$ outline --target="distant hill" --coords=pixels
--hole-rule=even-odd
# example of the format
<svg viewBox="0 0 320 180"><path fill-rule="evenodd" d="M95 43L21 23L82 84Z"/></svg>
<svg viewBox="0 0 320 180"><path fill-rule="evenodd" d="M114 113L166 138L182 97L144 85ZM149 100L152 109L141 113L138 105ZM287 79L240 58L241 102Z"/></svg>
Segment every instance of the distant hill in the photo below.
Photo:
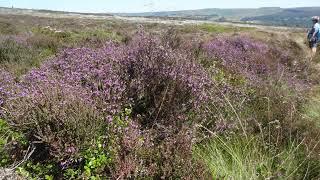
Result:
<svg viewBox="0 0 320 180"><path fill-rule="evenodd" d="M281 8L275 7L270 7L270 8L248 9L222 9L214 8L195 10L174 11L162 12L157 12L135 13L121 13L116 15L127 16L145 16L170 17L213 17L213 19L222 18L222 17L227 18L234 20L240 20L241 18L248 17L256 16L269 15L281 12L282 10Z"/></svg>
<svg viewBox="0 0 320 180"><path fill-rule="evenodd" d="M219 9L215 8L195 10L174 11L162 12L131 13L120 13L114 15L127 16L150 17L184 18L198 20L222 21L229 22L238 22L260 24L273 25L282 26L286 26L305 27L310 26L310 16L320 15L320 7L311 7L291 8L269 7L264 8L260 8L252 9L254 8L242 9Z"/></svg>
<svg viewBox="0 0 320 180"><path fill-rule="evenodd" d="M269 7L260 8L232 9L223 9L213 8L194 10L172 11L155 12L135 13L90 13L68 12L60 11L27 9L11 8L0 7L0 13L5 14L18 14L22 15L26 14L41 15L45 15L49 16L54 15L67 16L86 15L91 16L102 17L115 16L138 17L145 17L167 19L183 19L200 20L220 22L230 22L243 23L256 24L269 25L280 26L303 27L310 27L311 23L310 18L316 15L320 16L320 7L309 7L291 8Z"/></svg>
<svg viewBox="0 0 320 180"><path fill-rule="evenodd" d="M35 13L44 14L58 14L67 15L67 14L71 15L75 15L79 14L83 15L104 16L113 16L112 14L108 13L85 13L75 12L57 11L52 10L36 9L30 9L16 8L0 7L0 13L5 14L31 14Z"/></svg>
<svg viewBox="0 0 320 180"><path fill-rule="evenodd" d="M272 14L259 16L250 17L246 17L241 19L243 21L247 21L255 23L261 23L271 25L279 25L290 26L305 27L309 27L311 23L311 17L316 15L320 16L320 7L309 7L307 8L296 8L284 9L280 12Z"/></svg>

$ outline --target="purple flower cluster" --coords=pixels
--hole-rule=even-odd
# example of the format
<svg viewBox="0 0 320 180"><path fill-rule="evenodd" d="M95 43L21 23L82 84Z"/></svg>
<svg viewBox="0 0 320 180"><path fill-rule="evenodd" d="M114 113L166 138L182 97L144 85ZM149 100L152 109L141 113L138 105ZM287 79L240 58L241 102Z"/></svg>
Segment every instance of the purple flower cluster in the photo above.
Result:
<svg viewBox="0 0 320 180"><path fill-rule="evenodd" d="M209 42L204 45L204 49L208 56L215 59L222 60L223 66L230 70L234 72L239 73L250 79L251 81L255 82L255 81L267 78L272 75L281 72L284 68L283 63L287 63L289 55L282 54L282 51L265 43L258 41L246 36L238 36L232 37L220 36Z"/></svg>
<svg viewBox="0 0 320 180"><path fill-rule="evenodd" d="M18 85L15 81L12 75L3 69L0 68L0 118L3 114L3 107L8 99L13 98L14 98L17 93L18 89Z"/></svg>
<svg viewBox="0 0 320 180"><path fill-rule="evenodd" d="M42 88L47 88L58 87L64 92L70 92L70 94L75 94L84 101L96 106L101 111L110 113L114 115L119 112L123 101L122 95L125 89L123 83L119 77L119 68L117 68L117 62L110 58L110 53L112 53L114 47L111 44L107 47L96 50L86 48L68 49L61 53L58 57L47 62L39 69L32 70L29 74L24 77L24 83L25 87L34 97L38 96L38 93L42 93Z"/></svg>
<svg viewBox="0 0 320 180"><path fill-rule="evenodd" d="M126 70L125 78L128 83L128 90L130 91L135 90L129 94L134 93L135 96L142 96L148 94L155 94L163 92L171 92L168 94L172 95L178 91L176 90L181 90L191 96L192 106L196 107L200 104L208 99L206 90L213 85L206 72L191 54L186 53L184 50L175 49L171 49L166 43L162 43L161 40L154 37L147 36L140 32L122 52L125 55L118 55L121 59L122 69ZM176 94L175 98L179 98L182 95ZM163 98L164 94L158 97ZM183 102L187 104L191 102ZM160 103L160 99L156 99L158 100Z"/></svg>
<svg viewBox="0 0 320 180"><path fill-rule="evenodd" d="M106 123L111 122L111 117L116 116L126 107L133 107L133 117L142 117L143 125L152 126L154 122L169 124L177 122L176 117L185 117L186 112L195 111L205 102L209 99L207 92L212 84L211 80L205 71L190 54L178 49L174 50L164 43L159 38L142 33L138 33L130 43L120 45L112 43L106 43L103 47L96 49L84 48L66 49L56 57L47 61L39 68L31 70L28 74L24 75L18 83L2 74L3 84L1 96L6 96L10 92L6 89L16 89L20 92L13 94L14 98L8 100L5 105L10 113L7 119L13 118L16 123L27 124L31 121L41 121L47 129L48 121L64 122L58 128L65 126L69 119L78 118L74 111L78 108L79 104L84 107L92 107L96 113L90 115L98 114L103 115ZM50 129L56 129L54 124ZM12 83L17 87L13 88ZM11 87L5 89L7 85Z"/></svg>
<svg viewBox="0 0 320 180"><path fill-rule="evenodd" d="M194 59L190 58L187 54L172 50L161 43L159 39L142 34L138 34L129 45L117 45L110 43L99 49L80 48L64 50L59 56L46 62L38 69L34 69L24 76L21 84L27 97L40 97L44 90L58 88L63 92L68 92L82 98L82 100L92 104L99 110L111 115L116 115L125 106L135 102L131 101L147 97L154 100L157 104L155 108L159 108L162 98L166 99L164 92L177 94L184 93L191 98L181 97L184 102L178 102L190 106L197 107L208 98L205 89L211 85L211 81L203 69ZM156 97L150 97L152 93L161 93Z"/></svg>

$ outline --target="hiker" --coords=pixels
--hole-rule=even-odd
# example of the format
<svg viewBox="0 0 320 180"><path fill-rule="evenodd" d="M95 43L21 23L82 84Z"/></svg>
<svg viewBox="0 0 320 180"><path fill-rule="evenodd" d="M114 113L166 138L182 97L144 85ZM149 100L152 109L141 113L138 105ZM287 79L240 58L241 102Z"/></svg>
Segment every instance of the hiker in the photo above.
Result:
<svg viewBox="0 0 320 180"><path fill-rule="evenodd" d="M314 57L316 55L317 47L320 41L320 29L319 20L320 18L317 16L313 16L315 17L312 17L313 26L311 30L308 33L308 37L309 45L312 50L312 57Z"/></svg>

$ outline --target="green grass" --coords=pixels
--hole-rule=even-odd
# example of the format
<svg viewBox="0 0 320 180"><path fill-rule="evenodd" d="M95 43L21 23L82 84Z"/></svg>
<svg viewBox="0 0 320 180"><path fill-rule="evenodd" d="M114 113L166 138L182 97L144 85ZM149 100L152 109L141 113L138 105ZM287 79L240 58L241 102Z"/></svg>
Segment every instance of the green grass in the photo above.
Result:
<svg viewBox="0 0 320 180"><path fill-rule="evenodd" d="M212 24L208 23L203 23L205 24L191 25L184 25L182 29L181 27L181 32L184 33L198 33L202 31L203 32L211 34L230 33L242 32L246 32L251 31L256 29L257 28L247 27L239 27L227 25Z"/></svg>
<svg viewBox="0 0 320 180"><path fill-rule="evenodd" d="M308 102L304 105L303 114L304 118L314 123L319 129L320 127L320 87L315 87L313 91L312 96L310 97Z"/></svg>
<svg viewBox="0 0 320 180"><path fill-rule="evenodd" d="M22 134L11 129L9 124L4 120L0 119L0 167L4 167L9 165L13 163L12 160L11 153L7 150L13 147L26 146L27 144L27 142L25 138Z"/></svg>
<svg viewBox="0 0 320 180"><path fill-rule="evenodd" d="M57 53L63 49L67 47L78 47L85 46L100 47L106 42L111 40L113 41L120 42L124 40L120 33L116 33L116 32L105 29L98 28L86 29L72 30L62 31L46 28L36 27L31 29L32 36L26 38L26 42L23 43L17 42L13 39L9 38L0 42L0 67L3 68L12 73L17 77L18 77L28 72L32 67L37 67L44 61L51 56ZM0 29L0 35L1 33L1 27Z"/></svg>
<svg viewBox="0 0 320 180"><path fill-rule="evenodd" d="M14 34L18 33L18 31L16 27L12 24L8 22L4 21L0 19L0 34Z"/></svg>
<svg viewBox="0 0 320 180"><path fill-rule="evenodd" d="M254 28L246 27L237 27L225 26L213 24L203 24L196 26L201 30L211 33L219 33L234 32L245 31L254 30Z"/></svg>
<svg viewBox="0 0 320 180"><path fill-rule="evenodd" d="M199 145L194 148L194 157L199 160L202 161L207 168L213 179L236 179L240 180L253 179L302 179L305 177L313 178L314 172L315 171L319 173L319 167L311 172L308 164L308 160L303 158L307 156L301 156L304 152L301 144L291 143L285 147L270 147L270 145L262 141L256 137L252 137L247 139L243 137L235 136L227 138L217 136L209 142L202 145Z"/></svg>
<svg viewBox="0 0 320 180"><path fill-rule="evenodd" d="M94 28L76 29L64 30L62 31L58 29L51 29L47 28L37 27L32 30L35 35L34 37L40 39L40 43L35 42L41 47L46 46L52 47L52 44L58 47L64 46L71 47L76 47L85 45L89 43L94 44L98 46L108 41L112 40L113 41L120 42L124 39L123 38L120 34L110 30L102 28ZM48 39L48 41L41 41L41 39ZM51 44L46 44L43 42L52 42Z"/></svg>
<svg viewBox="0 0 320 180"><path fill-rule="evenodd" d="M228 32L233 31L233 28L225 26L222 26L210 24L203 24L196 26L201 30L212 33L213 32L217 33Z"/></svg>
<svg viewBox="0 0 320 180"><path fill-rule="evenodd" d="M78 44L86 41L95 40L102 41L100 42L112 40L119 42L123 41L122 40L122 37L118 34L114 32L108 30L98 29L91 29L89 30L75 31L71 33L70 41Z"/></svg>
<svg viewBox="0 0 320 180"><path fill-rule="evenodd" d="M47 38L39 40L33 41L31 46L19 43L11 39L6 40L0 43L0 66L13 74L18 77L28 72L31 68L39 66L44 60L55 53L57 49L47 46L42 46L42 44L52 44L47 41L46 42ZM39 46L36 44L40 44Z"/></svg>

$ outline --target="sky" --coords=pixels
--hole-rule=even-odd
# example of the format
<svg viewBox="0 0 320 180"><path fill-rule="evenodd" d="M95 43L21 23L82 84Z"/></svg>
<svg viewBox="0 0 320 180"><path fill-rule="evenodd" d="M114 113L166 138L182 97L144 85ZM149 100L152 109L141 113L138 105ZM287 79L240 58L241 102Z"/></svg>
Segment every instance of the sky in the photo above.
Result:
<svg viewBox="0 0 320 180"><path fill-rule="evenodd" d="M45 9L65 11L81 12L104 13L113 12L111 13L122 12L148 12L161 11L184 10L191 9L214 8L246 8L269 7L299 7L320 6L320 0L198 0L194 1L188 0L88 0L20 0L0 0L0 7L10 7L34 9Z"/></svg>

